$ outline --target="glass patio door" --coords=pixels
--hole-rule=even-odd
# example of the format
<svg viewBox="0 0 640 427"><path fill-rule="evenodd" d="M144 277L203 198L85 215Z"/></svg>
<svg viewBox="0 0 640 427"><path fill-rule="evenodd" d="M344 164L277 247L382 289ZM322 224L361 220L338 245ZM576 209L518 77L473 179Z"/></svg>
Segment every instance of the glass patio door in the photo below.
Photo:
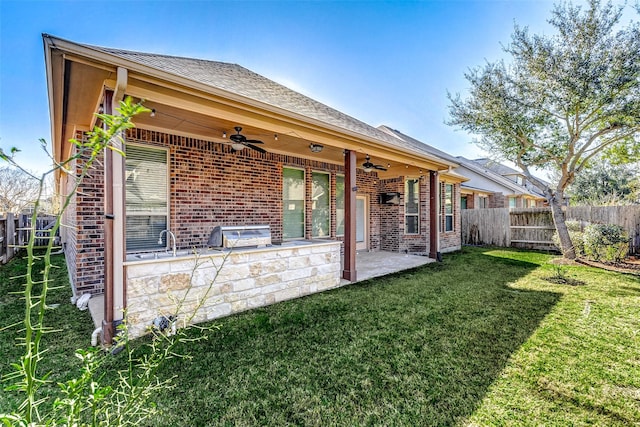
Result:
<svg viewBox="0 0 640 427"><path fill-rule="evenodd" d="M368 250L368 205L366 196L356 196L356 250Z"/></svg>

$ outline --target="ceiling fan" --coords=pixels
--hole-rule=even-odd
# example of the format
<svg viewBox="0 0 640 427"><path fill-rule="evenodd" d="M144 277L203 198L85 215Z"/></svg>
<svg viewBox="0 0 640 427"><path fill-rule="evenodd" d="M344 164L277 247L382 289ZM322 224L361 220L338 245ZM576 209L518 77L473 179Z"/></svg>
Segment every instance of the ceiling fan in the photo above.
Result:
<svg viewBox="0 0 640 427"><path fill-rule="evenodd" d="M263 142L259 140L250 140L240 133L243 127L237 126L234 128L237 134L231 134L230 138L232 142L232 151L238 151L243 149L247 147L257 151L261 153L267 153L264 149L253 144L263 144Z"/></svg>
<svg viewBox="0 0 640 427"><path fill-rule="evenodd" d="M381 165L378 165L374 164L370 161L370 157L367 153L366 158L366 160L362 165L363 170L366 172L370 172L375 169L378 170L384 171L388 170Z"/></svg>

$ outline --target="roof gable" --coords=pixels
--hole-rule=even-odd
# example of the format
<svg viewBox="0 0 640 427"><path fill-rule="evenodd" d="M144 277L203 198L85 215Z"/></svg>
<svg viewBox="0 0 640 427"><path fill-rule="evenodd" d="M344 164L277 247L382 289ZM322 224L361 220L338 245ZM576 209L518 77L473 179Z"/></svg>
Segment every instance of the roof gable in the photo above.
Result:
<svg viewBox="0 0 640 427"><path fill-rule="evenodd" d="M148 53L109 48L90 45L81 45L86 47L171 74L178 76L218 89L294 113L392 144L397 144L397 140L387 133L302 94L239 65L230 63L200 59ZM419 146L412 147L426 153L433 154Z"/></svg>

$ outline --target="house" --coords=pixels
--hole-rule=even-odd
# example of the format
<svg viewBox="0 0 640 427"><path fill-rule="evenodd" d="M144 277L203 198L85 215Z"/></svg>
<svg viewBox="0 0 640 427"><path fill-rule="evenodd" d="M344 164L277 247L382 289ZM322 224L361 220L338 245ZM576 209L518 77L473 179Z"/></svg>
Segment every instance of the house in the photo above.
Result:
<svg viewBox="0 0 640 427"><path fill-rule="evenodd" d="M111 113L125 96L144 103L152 112L134 117L136 126L124 135L126 159L107 150L102 161L80 187L64 217L63 245L75 293L104 294L103 334L109 343L114 324L126 316L132 336L141 335L157 318L185 315L175 311L175 299L182 299L185 313L207 295L207 303L197 311L194 322L202 321L336 287L357 280L356 252L422 253L432 258L460 248L460 184L467 179L455 172L458 163L398 138L235 64L91 46L43 34L52 132L52 153L57 162L76 153L70 138L81 138L98 123L96 112ZM234 228L238 232L261 230L254 247L209 247L234 240L231 235L213 236ZM56 174L58 192L68 194L74 183L74 175Z"/></svg>
<svg viewBox="0 0 640 427"><path fill-rule="evenodd" d="M461 163L468 167L472 168L477 164L480 168L481 174L488 176L497 175L508 180L511 183L515 183L518 187L511 193L508 192L504 193L507 200L504 206L495 206L499 207L522 208L547 206L546 198L544 194L544 190L529 181L523 173L510 167L491 159L485 158L470 160L460 157Z"/></svg>
<svg viewBox="0 0 640 427"><path fill-rule="evenodd" d="M416 148L420 147L424 150L434 155L456 164L456 173L465 177L466 181L461 183L460 196L460 203L461 209L514 207L538 207L547 203L542 191L527 181L522 174L515 170L486 159L470 160L460 156L455 157L441 150L422 142L388 126L383 125L377 128Z"/></svg>

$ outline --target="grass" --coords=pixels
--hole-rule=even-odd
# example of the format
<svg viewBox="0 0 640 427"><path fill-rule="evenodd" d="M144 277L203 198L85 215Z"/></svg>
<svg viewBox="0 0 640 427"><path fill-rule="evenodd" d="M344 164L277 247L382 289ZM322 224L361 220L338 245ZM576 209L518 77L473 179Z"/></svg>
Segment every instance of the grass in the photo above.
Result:
<svg viewBox="0 0 640 427"><path fill-rule="evenodd" d="M444 262L225 318L216 322L221 329L207 332L208 339L178 350L193 355L192 359L171 359L160 372L161 377L176 376L174 388L156 396L162 414L149 425L518 425L640 425L640 277L569 265L563 274L585 285L555 284L545 280L555 272L548 255L533 252L467 247L456 254L446 255ZM68 355L88 341L92 327L87 315L69 307L67 286L56 298L64 303L52 312L52 321L69 327L50 341L52 361L46 367L55 379L66 377L75 365ZM14 296L6 296L6 270L20 270L19 261L0 269L0 308L6 324L21 314ZM0 332L0 351L11 358L18 354L11 334ZM6 392L0 396L0 408L13 402ZM0 373L8 371L7 360L0 360ZM116 355L114 366L122 361Z"/></svg>

